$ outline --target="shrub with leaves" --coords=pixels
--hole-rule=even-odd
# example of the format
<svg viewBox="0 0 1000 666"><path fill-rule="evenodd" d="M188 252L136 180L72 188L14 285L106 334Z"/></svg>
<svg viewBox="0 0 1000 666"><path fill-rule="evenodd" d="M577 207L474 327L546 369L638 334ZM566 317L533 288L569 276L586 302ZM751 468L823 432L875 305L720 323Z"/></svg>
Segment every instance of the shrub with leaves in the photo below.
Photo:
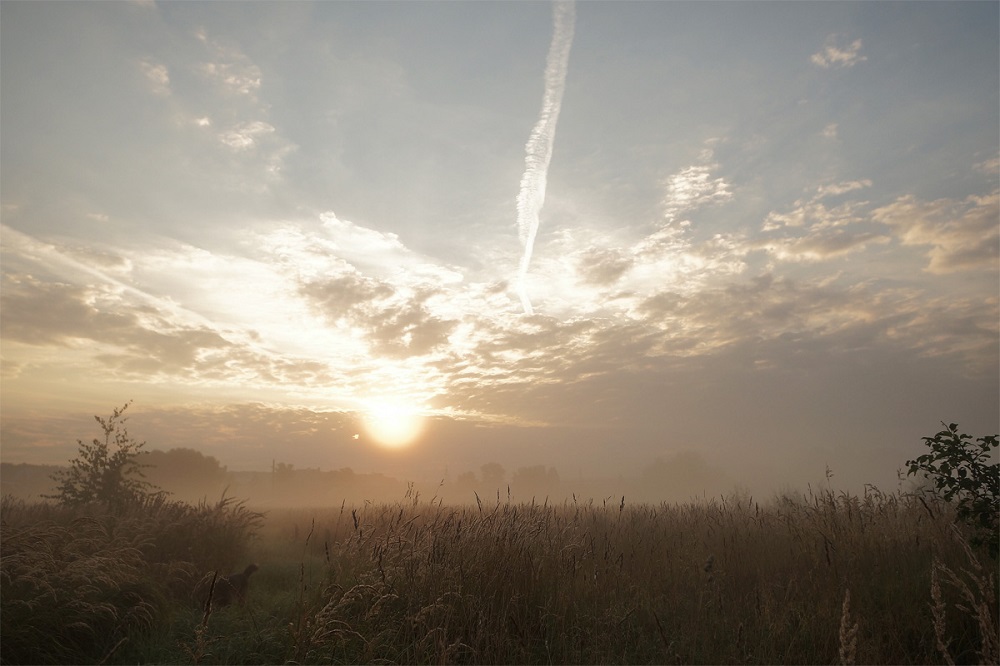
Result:
<svg viewBox="0 0 1000 666"><path fill-rule="evenodd" d="M968 434L959 434L957 423L945 424L946 428L932 437L922 438L931 451L908 462L909 475L923 474L932 480L935 492L945 500L955 502L958 517L974 528L973 544L985 545L993 558L997 558L1000 547L1000 519L997 514L1000 507L1000 463L989 464L992 450L998 447L997 435L984 436L974 440Z"/></svg>
<svg viewBox="0 0 1000 666"><path fill-rule="evenodd" d="M78 457L71 461L69 469L57 472L52 477L58 484L55 495L44 496L67 506L80 506L97 502L114 511L120 511L129 505L156 493L156 487L144 480L138 457L146 452L141 450L146 442L140 442L129 435L126 425L127 418L124 414L130 402L119 409L115 408L109 418L94 417L103 432L103 440L96 438L89 443L78 440Z"/></svg>

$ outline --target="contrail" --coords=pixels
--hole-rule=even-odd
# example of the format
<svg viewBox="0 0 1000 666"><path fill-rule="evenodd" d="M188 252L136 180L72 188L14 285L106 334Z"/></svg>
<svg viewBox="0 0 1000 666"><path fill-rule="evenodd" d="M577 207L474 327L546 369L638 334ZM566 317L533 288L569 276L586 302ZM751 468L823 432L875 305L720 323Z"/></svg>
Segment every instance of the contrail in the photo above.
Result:
<svg viewBox="0 0 1000 666"><path fill-rule="evenodd" d="M517 214L519 237L524 249L518 272L518 291L525 313L532 314L533 309L526 290L526 279L539 224L539 215L544 203L548 170L551 158L556 128L565 86L568 61L574 33L575 5L573 1L565 2L558 1L553 4L554 27L544 75L545 88L541 113L526 145L525 170L520 182L520 189L517 199Z"/></svg>

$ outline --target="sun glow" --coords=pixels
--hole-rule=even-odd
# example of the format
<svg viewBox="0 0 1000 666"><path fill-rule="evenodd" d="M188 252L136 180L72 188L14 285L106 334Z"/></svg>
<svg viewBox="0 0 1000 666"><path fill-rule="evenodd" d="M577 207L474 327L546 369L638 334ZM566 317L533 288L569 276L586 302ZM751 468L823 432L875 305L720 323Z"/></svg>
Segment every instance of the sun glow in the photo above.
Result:
<svg viewBox="0 0 1000 666"><path fill-rule="evenodd" d="M367 434L381 446L394 449L402 448L412 443L423 430L424 418L415 407L401 402L389 401L369 402L364 417L364 427Z"/></svg>

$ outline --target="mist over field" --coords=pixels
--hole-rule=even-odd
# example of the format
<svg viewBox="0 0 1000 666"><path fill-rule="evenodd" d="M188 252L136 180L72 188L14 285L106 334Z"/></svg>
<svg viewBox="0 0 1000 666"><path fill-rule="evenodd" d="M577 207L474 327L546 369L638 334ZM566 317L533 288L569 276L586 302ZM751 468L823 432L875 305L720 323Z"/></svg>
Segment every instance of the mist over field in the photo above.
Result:
<svg viewBox="0 0 1000 666"><path fill-rule="evenodd" d="M228 495L247 499L252 506L331 506L346 501L398 501L409 492L455 504L474 504L477 498L558 503L571 498L639 502L685 502L743 492L765 500L785 491L805 490L809 485L859 492L868 484L887 490L914 487L914 480L901 478L905 461L922 453L921 437L914 437L910 447L885 448L880 452L846 462L818 449L807 459L765 458L753 451L742 454L736 446L659 445L650 440L647 456L628 456L628 442L621 442L609 428L604 443L587 456L579 441L595 433L571 428L501 428L439 420L424 423L419 440L401 449L389 449L370 442L362 424L350 414L302 412L276 415L259 404L224 415L206 414L211 430L186 413L183 421L176 411L141 409L129 406L128 431L152 453L140 457L145 478L178 499L191 501ZM98 434L92 416L47 424L53 436L51 465L4 464L2 481L5 494L34 499L52 491L51 471L76 455L75 439L88 440ZM16 420L4 422L5 442L26 436ZM223 457L234 447L246 452L237 459ZM941 428L937 423L922 434L929 435ZM620 449L623 455L610 457L607 452Z"/></svg>

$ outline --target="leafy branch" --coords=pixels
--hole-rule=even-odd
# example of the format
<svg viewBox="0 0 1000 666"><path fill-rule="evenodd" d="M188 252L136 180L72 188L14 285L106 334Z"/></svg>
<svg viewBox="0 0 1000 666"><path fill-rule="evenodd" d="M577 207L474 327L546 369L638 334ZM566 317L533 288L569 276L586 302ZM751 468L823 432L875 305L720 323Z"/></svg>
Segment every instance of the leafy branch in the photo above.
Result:
<svg viewBox="0 0 1000 666"><path fill-rule="evenodd" d="M998 447L997 435L984 436L974 440L969 434L959 434L957 423L945 424L946 429L931 437L922 438L931 451L905 463L909 466L908 476L922 473L933 481L935 493L945 500L956 503L956 510L959 518L972 526L975 531L973 543L986 545L991 555L996 558L1000 549L1000 519L997 512L1000 507L1000 463L989 464L992 450Z"/></svg>

